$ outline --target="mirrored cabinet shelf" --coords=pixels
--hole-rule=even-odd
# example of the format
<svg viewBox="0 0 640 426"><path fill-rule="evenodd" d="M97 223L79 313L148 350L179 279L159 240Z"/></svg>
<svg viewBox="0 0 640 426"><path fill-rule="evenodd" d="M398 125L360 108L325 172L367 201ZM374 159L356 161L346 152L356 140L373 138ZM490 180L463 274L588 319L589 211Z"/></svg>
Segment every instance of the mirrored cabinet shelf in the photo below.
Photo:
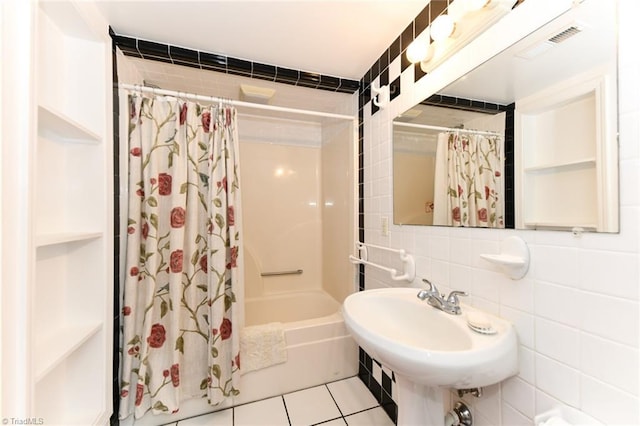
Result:
<svg viewBox="0 0 640 426"><path fill-rule="evenodd" d="M544 230L554 230L558 229L563 230L579 230L580 232L585 231L597 231L597 224L593 223L587 223L561 222L555 221L553 222L525 222L524 226L529 229Z"/></svg>
<svg viewBox="0 0 640 426"><path fill-rule="evenodd" d="M516 173L519 191L517 226L530 229L569 229L580 227L586 230L606 230L608 222L615 213L607 208L615 206L605 201L614 201L617 184L613 176L602 171L615 167L616 158L610 155L615 145L615 94L611 93L612 67L597 67L559 82L516 102L516 121L515 150L518 154L516 158Z"/></svg>
<svg viewBox="0 0 640 426"><path fill-rule="evenodd" d="M558 163L552 163L535 166L525 167L523 172L530 173L556 172L568 171L583 168L596 168L596 158L587 158L583 159Z"/></svg>

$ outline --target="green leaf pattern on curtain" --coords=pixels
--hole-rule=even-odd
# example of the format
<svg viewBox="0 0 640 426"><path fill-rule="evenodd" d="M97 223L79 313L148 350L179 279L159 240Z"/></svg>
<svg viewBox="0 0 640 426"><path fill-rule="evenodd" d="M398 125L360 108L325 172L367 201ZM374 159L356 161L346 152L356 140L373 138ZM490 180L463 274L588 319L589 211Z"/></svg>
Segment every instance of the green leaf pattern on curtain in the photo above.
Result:
<svg viewBox="0 0 640 426"><path fill-rule="evenodd" d="M172 98L138 96L129 97L129 210L126 262L126 278L124 284L121 396L120 418L124 418L133 413L137 419L147 412L168 413L177 411L183 399L205 396L213 406L238 393L240 359L238 322L241 306L236 296L241 277L239 264L240 230L237 216L240 202L236 113L234 108L205 106Z"/></svg>
<svg viewBox="0 0 640 426"><path fill-rule="evenodd" d="M504 228L504 210L502 197L503 167L501 137L468 133L448 132L447 137L447 166L448 170L447 209L449 213L448 224L454 226Z"/></svg>

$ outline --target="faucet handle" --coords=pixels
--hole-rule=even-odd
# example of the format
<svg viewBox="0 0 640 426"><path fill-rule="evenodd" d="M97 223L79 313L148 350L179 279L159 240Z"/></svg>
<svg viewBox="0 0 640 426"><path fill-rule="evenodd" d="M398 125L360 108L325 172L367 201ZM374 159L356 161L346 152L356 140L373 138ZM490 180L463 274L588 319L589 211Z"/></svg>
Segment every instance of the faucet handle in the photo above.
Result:
<svg viewBox="0 0 640 426"><path fill-rule="evenodd" d="M452 291L447 298L447 302L456 306L460 305L459 304L459 301L458 296L468 296L468 293L463 291Z"/></svg>
<svg viewBox="0 0 640 426"><path fill-rule="evenodd" d="M429 286L428 291L438 294L439 294L439 292L436 286L432 282L425 278L422 278L422 281Z"/></svg>

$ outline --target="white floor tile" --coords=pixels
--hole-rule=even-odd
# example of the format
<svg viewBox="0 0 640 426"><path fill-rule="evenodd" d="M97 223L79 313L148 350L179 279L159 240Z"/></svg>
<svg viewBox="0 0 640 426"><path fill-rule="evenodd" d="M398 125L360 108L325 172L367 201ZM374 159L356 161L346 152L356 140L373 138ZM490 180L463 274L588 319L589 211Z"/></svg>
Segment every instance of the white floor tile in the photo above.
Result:
<svg viewBox="0 0 640 426"><path fill-rule="evenodd" d="M341 417L341 414L326 386L323 385L284 395L284 397L290 421L292 426L307 426Z"/></svg>
<svg viewBox="0 0 640 426"><path fill-rule="evenodd" d="M377 407L372 409L358 413L345 417L346 421L349 426L394 426L394 424L383 409L381 407Z"/></svg>
<svg viewBox="0 0 640 426"><path fill-rule="evenodd" d="M323 423L320 425L317 426L345 426L347 425L345 420L343 418L339 418L328 422Z"/></svg>
<svg viewBox="0 0 640 426"><path fill-rule="evenodd" d="M353 377L348 379L343 380L327 384L329 390L333 396L342 414L346 416L354 413L378 406L378 402L358 377Z"/></svg>
<svg viewBox="0 0 640 426"><path fill-rule="evenodd" d="M227 426L233 426L233 413L231 408L224 410L187 419L177 422L178 426L202 426L206 425Z"/></svg>
<svg viewBox="0 0 640 426"><path fill-rule="evenodd" d="M234 408L234 426L256 426L260 425L269 426L288 426L289 424L282 397L276 397L239 406Z"/></svg>

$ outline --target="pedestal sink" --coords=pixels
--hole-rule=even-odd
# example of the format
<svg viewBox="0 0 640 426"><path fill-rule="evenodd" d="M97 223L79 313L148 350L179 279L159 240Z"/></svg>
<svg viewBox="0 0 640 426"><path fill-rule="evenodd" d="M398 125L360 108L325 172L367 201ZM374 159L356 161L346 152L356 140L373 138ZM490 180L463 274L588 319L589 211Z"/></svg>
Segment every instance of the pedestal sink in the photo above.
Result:
<svg viewBox="0 0 640 426"><path fill-rule="evenodd" d="M363 291L350 295L345 299L342 310L346 326L357 343L375 359L395 372L398 391L398 426L443 426L444 422L442 388L467 389L495 384L517 373L517 337L513 326L505 320L479 311L463 304L461 315L452 315L439 310L416 298L417 288L390 288ZM468 315L481 316L489 328L482 333L472 330L467 323Z"/></svg>

